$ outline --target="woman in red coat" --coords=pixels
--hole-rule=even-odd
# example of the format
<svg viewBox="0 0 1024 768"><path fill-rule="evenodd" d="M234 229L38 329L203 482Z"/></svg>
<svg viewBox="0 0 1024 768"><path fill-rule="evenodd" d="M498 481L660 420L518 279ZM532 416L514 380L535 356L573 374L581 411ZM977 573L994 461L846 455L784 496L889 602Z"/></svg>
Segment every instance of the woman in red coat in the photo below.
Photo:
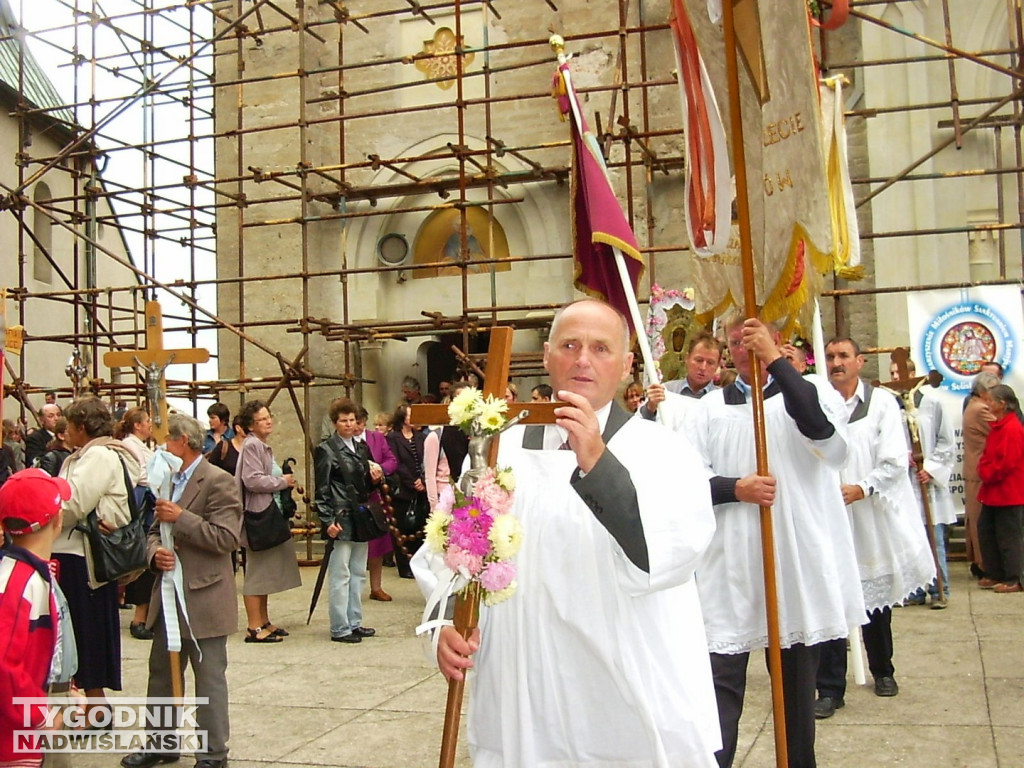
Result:
<svg viewBox="0 0 1024 768"><path fill-rule="evenodd" d="M978 497L982 504L978 525L978 537L986 574L978 583L983 588L992 588L999 593L1011 593L1024 591L1020 581L1022 552L1022 517L1024 513L1024 427L1019 403L1011 387L1001 384L989 390L985 398L994 418L977 469L982 482Z"/></svg>

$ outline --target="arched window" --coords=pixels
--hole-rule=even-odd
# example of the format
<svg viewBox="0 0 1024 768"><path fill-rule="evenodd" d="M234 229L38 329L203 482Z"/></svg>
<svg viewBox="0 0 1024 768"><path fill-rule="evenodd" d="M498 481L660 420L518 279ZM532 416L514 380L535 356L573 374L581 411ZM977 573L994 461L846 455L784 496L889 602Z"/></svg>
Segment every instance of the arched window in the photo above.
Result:
<svg viewBox="0 0 1024 768"><path fill-rule="evenodd" d="M52 219L38 208L33 208L33 225L32 230L36 240L33 244L33 276L35 280L50 284L53 280L53 267L48 257L52 257ZM44 206L49 205L51 198L51 193L47 183L40 182L35 185L33 196L36 205Z"/></svg>

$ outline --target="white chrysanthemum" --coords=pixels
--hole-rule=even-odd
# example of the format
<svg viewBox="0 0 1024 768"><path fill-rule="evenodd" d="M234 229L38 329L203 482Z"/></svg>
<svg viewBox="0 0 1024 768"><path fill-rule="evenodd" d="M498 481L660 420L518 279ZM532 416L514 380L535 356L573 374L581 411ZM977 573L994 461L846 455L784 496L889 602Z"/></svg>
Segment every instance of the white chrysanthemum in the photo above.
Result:
<svg viewBox="0 0 1024 768"><path fill-rule="evenodd" d="M425 542L431 551L438 552L444 551L447 541L447 535L446 528L452 519L450 514L440 509L435 509L429 517L425 525Z"/></svg>
<svg viewBox="0 0 1024 768"><path fill-rule="evenodd" d="M493 548L494 555L499 559L505 560L514 557L519 550L522 542L522 527L517 518L512 514L496 515L489 531L488 536Z"/></svg>
<svg viewBox="0 0 1024 768"><path fill-rule="evenodd" d="M468 387L461 390L452 400L448 407L448 411L450 422L454 424L462 424L471 420L479 410L480 393L476 388Z"/></svg>
<svg viewBox="0 0 1024 768"><path fill-rule="evenodd" d="M515 490L515 478L512 470L507 468L497 471L495 481L501 488L511 493Z"/></svg>
<svg viewBox="0 0 1024 768"><path fill-rule="evenodd" d="M485 605L492 606L502 602L511 597L515 592L517 588L517 582L513 581L505 588L495 592L485 592L483 600Z"/></svg>

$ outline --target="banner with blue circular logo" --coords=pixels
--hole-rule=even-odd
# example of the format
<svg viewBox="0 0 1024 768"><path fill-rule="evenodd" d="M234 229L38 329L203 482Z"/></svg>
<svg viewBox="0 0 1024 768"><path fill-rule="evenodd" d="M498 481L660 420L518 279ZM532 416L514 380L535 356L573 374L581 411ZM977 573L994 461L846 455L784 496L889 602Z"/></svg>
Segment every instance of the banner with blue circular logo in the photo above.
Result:
<svg viewBox="0 0 1024 768"><path fill-rule="evenodd" d="M954 394L967 395L976 376L986 362L998 362L1003 366L1006 377L1010 377L1014 369L1023 330L1020 287L1013 285L1001 286L985 286L968 289L914 293L907 295L911 337L911 356L918 362L921 375L933 370L943 375L942 388Z"/></svg>
<svg viewBox="0 0 1024 768"><path fill-rule="evenodd" d="M966 489L962 464L964 453L962 423L962 413L974 379L985 362L999 362L1004 368L1004 380L1019 393L1024 393L1024 367L1018 364L1020 346L1024 337L1024 320L1020 287L1016 285L975 286L969 289L907 293L907 299L911 354L920 376L934 370L943 375L942 386L932 395L942 404L943 414L954 425L955 461L948 486L961 515Z"/></svg>

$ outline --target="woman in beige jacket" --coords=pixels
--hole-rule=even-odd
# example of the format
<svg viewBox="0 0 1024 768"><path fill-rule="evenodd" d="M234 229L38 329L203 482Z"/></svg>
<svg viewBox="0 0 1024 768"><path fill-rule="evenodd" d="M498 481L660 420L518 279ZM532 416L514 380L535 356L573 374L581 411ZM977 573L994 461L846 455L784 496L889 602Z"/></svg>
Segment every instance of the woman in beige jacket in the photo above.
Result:
<svg viewBox="0 0 1024 768"><path fill-rule="evenodd" d="M103 697L105 688L121 691L121 657L117 583L97 583L93 577L90 557L83 534L74 530L76 524L83 521L95 509L102 524L113 531L130 521L125 467L133 487L142 475L140 465L121 442L112 437L113 419L105 404L97 398L89 397L74 402L66 410L68 442L75 450L63 464L60 475L70 483L72 496L63 506L63 531L54 546L54 557L59 563L59 583L67 598L77 644L79 660L76 682L90 699Z"/></svg>

